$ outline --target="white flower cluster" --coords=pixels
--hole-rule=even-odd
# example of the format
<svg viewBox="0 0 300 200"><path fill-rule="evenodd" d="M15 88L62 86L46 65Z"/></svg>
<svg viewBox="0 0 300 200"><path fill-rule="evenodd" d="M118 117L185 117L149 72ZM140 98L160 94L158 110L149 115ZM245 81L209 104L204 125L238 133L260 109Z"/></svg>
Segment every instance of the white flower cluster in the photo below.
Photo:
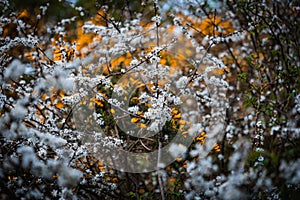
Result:
<svg viewBox="0 0 300 200"><path fill-rule="evenodd" d="M104 121L101 114L99 113L94 112L93 114L94 119L94 121L95 119L97 124L102 126L103 124L104 126Z"/></svg>
<svg viewBox="0 0 300 200"><path fill-rule="evenodd" d="M222 87L227 88L229 87L228 82L225 81L221 79L216 77L217 76L212 76L206 81L209 83L218 87Z"/></svg>
<svg viewBox="0 0 300 200"><path fill-rule="evenodd" d="M79 93L75 93L75 94L70 95L72 96L64 96L62 99L63 103L67 105L73 105L77 103L81 100L81 97Z"/></svg>
<svg viewBox="0 0 300 200"><path fill-rule="evenodd" d="M18 148L17 153L21 155L23 158L21 163L23 168L27 169L31 169L32 173L38 176L51 178L56 172L59 176L59 185L61 186L70 187L74 186L78 183L81 178L83 174L79 170L73 169L69 167L64 163L63 162L58 160L50 159L45 163L43 162L37 157L33 148L29 146L23 146Z"/></svg>
<svg viewBox="0 0 300 200"><path fill-rule="evenodd" d="M102 142L104 146L118 146L123 144L123 140L121 139L120 139L113 137L107 136L109 137L106 137L102 138L101 144Z"/></svg>
<svg viewBox="0 0 300 200"><path fill-rule="evenodd" d="M133 68L131 67L136 67L139 63L140 62L136 59L133 59L130 63L130 67Z"/></svg>
<svg viewBox="0 0 300 200"><path fill-rule="evenodd" d="M188 81L188 77L187 76L183 76L181 77L180 77L178 81L176 83L176 87L179 89L183 89L187 87Z"/></svg>
<svg viewBox="0 0 300 200"><path fill-rule="evenodd" d="M244 40L246 35L244 31L236 31L232 33L224 36L212 36L208 38L210 45L215 44L217 44L225 42L237 42L243 40Z"/></svg>
<svg viewBox="0 0 300 200"><path fill-rule="evenodd" d="M169 68L168 66L164 66L160 64L159 63L156 67L156 61L151 63L154 63L151 65L146 66L146 67L140 69L145 73L145 76L151 80L153 80L155 78L159 78L160 80L165 79L169 72ZM156 58L160 59L157 57L153 57L151 58Z"/></svg>
<svg viewBox="0 0 300 200"><path fill-rule="evenodd" d="M120 100L110 98L109 100L108 98L108 103L112 105L117 107L121 107L124 103L119 101Z"/></svg>
<svg viewBox="0 0 300 200"><path fill-rule="evenodd" d="M219 67L217 68L226 69L226 67L224 63L219 59L218 58L213 56L209 56L209 59L217 66Z"/></svg>
<svg viewBox="0 0 300 200"><path fill-rule="evenodd" d="M154 57L158 57L160 52L164 49L161 47L156 47L148 53L146 57L146 59L150 59L151 62L151 58ZM158 59L160 58L155 58Z"/></svg>
<svg viewBox="0 0 300 200"><path fill-rule="evenodd" d="M139 110L139 107L137 106L133 106L131 107L130 108L129 106L128 111L132 113L137 114Z"/></svg>
<svg viewBox="0 0 300 200"><path fill-rule="evenodd" d="M33 48L37 46L39 42L40 41L36 38L30 35L27 36L29 37L16 37L12 39L7 37L4 40L0 48L0 53L2 53L8 50L20 45L23 46Z"/></svg>
<svg viewBox="0 0 300 200"><path fill-rule="evenodd" d="M153 97L151 97L149 102L151 105L151 107L144 113L144 117L151 120L151 124L150 125L147 129L150 131L152 131L157 132L161 130L163 126L167 121L171 119L171 113L172 109L169 107L168 106L167 101L168 93L164 91L163 90L157 98Z"/></svg>
<svg viewBox="0 0 300 200"><path fill-rule="evenodd" d="M122 96L124 92L124 91L123 87L120 86L116 84L114 86L113 92L117 94L118 96Z"/></svg>

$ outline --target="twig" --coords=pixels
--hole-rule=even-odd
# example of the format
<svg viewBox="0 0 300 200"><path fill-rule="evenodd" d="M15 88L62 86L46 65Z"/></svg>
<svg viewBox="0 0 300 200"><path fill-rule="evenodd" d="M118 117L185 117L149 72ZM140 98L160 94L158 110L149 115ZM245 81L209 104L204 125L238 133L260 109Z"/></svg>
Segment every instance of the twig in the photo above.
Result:
<svg viewBox="0 0 300 200"><path fill-rule="evenodd" d="M144 148L149 151L151 151L151 149L144 144L140 138L139 141Z"/></svg>
<svg viewBox="0 0 300 200"><path fill-rule="evenodd" d="M162 181L162 178L159 170L160 166L158 165L160 165L161 157L161 150L162 146L161 141L159 141L158 154L158 159L157 164L158 176L157 174L158 178L159 186L160 186L161 198L163 200L165 200L164 189Z"/></svg>
<svg viewBox="0 0 300 200"><path fill-rule="evenodd" d="M156 19L156 46L159 47L159 24ZM155 17L157 16L157 8L156 3L154 3ZM158 73L156 75L156 79L155 86L157 89L158 85ZM158 61L156 64L156 68L157 72L158 72ZM157 92L157 96L158 98L158 94ZM158 56L157 54L156 56Z"/></svg>
<svg viewBox="0 0 300 200"><path fill-rule="evenodd" d="M98 12L97 11L97 15L98 15L108 23L111 23L113 26L118 32L118 33L122 33L121 32L119 28L112 20L108 19L104 16Z"/></svg>

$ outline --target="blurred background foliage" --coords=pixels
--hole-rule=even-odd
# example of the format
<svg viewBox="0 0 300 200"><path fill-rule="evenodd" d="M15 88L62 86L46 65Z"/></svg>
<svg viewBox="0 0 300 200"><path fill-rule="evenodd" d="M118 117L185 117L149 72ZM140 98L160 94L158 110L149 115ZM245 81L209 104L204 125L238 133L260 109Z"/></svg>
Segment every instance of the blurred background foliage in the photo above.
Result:
<svg viewBox="0 0 300 200"><path fill-rule="evenodd" d="M210 53L218 56L220 51L228 53L221 58L227 67L226 71L220 71L219 74L226 74L228 83L235 88L228 92L229 106L227 113L227 123L236 128L232 133L226 132L227 136L217 144L210 154L219 168L218 172L227 175L231 173L227 167L230 157L235 151L232 145L240 136L247 137L251 143L252 150L248 157L244 168L250 168L254 166L260 156L264 155L263 167L267 170L282 199L295 199L299 194L299 188L295 186L287 187L282 177L278 177L281 160L293 161L299 158L300 152L299 138L292 140L288 137L291 131L287 131L286 137L281 137L284 127L290 126L296 128L300 127L299 113L291 112L295 105L295 98L300 92L300 71L299 67L300 49L299 39L300 35L299 22L300 18L297 1L264 1L264 7L262 1L206 1L197 7L190 7L185 4L167 0L160 3L166 14L165 20L173 20L169 15L176 4L177 15L184 19L183 25L197 31L194 37L199 43L207 36L223 36L238 31L248 30L249 36L238 42L228 41L210 49ZM109 19L122 22L134 19L138 13L142 14L145 27L155 13L152 0L145 1L117 0L79 0L75 2L54 0L50 1L42 0L10 0L11 10L15 10L19 18L36 28L24 29L25 35L35 31L39 35L47 33L47 23L54 25L64 19L76 16L76 20L72 21L66 27L65 35L52 36L57 40L51 42L50 37L45 37L42 46L53 45L53 61L58 61L62 59L62 53L66 53L68 62L73 59L74 49L62 42L57 42L61 38L70 42L78 42L78 51L87 46L97 37L93 34L84 34L81 28L84 22L91 19L97 23L105 25L108 13ZM158 187L152 184L152 174L132 174L112 172L105 175L105 182L118 183L119 194L113 194L122 198L135 199L148 199L159 198L158 194L153 191ZM167 179L166 195L168 199L183 199L184 182L188 177L186 170L188 161L197 160L189 156L184 160L179 159L171 165L166 167ZM75 162L83 164L82 170L92 169L87 178L91 178L100 171L105 171L102 163L88 156L83 159L79 159ZM111 107L103 102L98 102L98 109L104 116L107 126L103 129L111 134L115 131L115 123L112 123ZM118 72L130 63L131 57L125 54L110 61L112 72ZM183 60L175 59L172 56L162 54L161 63L172 67L181 66L186 74L188 70ZM33 60L27 55L28 49L17 47L7 52L12 56L27 62ZM177 130L180 118L174 120L177 113L172 116L174 121L168 124L163 131L171 137ZM16 25L12 23L3 28L2 37L9 36L13 38L17 36ZM256 124L260 119L264 122L264 141L253 137L260 134ZM56 106L57 110L64 108L61 99L63 95L58 90L52 101L59 100ZM201 132L190 149L194 148L196 144L204 144L206 137L206 132ZM38 21L36 17L40 12L40 6L44 6L50 3L45 15ZM259 190L256 194L252 194L254 199L267 199L266 194ZM12 172L6 179L13 180L17 175ZM271 133L274 126L283 128ZM256 147L264 149L263 153L255 151ZM251 187L244 186L244 190L251 191ZM76 57L83 57L86 55L77 53ZM148 143L151 148L155 148L156 143L152 144ZM220 154L226 159L217 159ZM27 176L24 180L35 180ZM102 91L108 94L112 92L110 87L110 91ZM117 75L111 82L116 82ZM106 68L105 75L110 74ZM175 177L173 171L177 172ZM79 9L80 5L84 10ZM121 136L126 135L120 132ZM103 16L98 16L98 12ZM253 26L250 31L249 26ZM251 115L252 119L247 118Z"/></svg>

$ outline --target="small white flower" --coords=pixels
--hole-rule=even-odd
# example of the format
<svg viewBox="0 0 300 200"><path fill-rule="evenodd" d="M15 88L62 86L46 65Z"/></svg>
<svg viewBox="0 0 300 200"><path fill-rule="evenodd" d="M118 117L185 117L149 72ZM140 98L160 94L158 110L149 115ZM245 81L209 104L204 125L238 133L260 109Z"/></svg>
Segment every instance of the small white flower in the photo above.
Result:
<svg viewBox="0 0 300 200"><path fill-rule="evenodd" d="M157 15L155 16L154 16L150 19L153 21L158 24L162 23L161 22L161 17Z"/></svg>
<svg viewBox="0 0 300 200"><path fill-rule="evenodd" d="M261 154L258 158L259 163L260 162L263 162L264 160L264 158Z"/></svg>
<svg viewBox="0 0 300 200"><path fill-rule="evenodd" d="M174 99L174 103L175 105L179 105L183 103L182 102L180 98L181 97L175 97Z"/></svg>
<svg viewBox="0 0 300 200"><path fill-rule="evenodd" d="M180 89L185 88L188 82L188 78L185 76L180 77L179 79L176 83L176 87Z"/></svg>
<svg viewBox="0 0 300 200"><path fill-rule="evenodd" d="M128 111L133 113L136 114L138 113L139 109L139 107L137 106L132 106L134 107L130 107L129 106Z"/></svg>
<svg viewBox="0 0 300 200"><path fill-rule="evenodd" d="M133 59L130 63L130 67L134 67L138 65L139 63L137 59Z"/></svg>
<svg viewBox="0 0 300 200"><path fill-rule="evenodd" d="M258 126L256 127L261 127L262 125L262 121L258 121L256 125Z"/></svg>
<svg viewBox="0 0 300 200"><path fill-rule="evenodd" d="M161 59L157 56L153 56L150 58L150 62L153 64L155 64L159 62L160 60Z"/></svg>

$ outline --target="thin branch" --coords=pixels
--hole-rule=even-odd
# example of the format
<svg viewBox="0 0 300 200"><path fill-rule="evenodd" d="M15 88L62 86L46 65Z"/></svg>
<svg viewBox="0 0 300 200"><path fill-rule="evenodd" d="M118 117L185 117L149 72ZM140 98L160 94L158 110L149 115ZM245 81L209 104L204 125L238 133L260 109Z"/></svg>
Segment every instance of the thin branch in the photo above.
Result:
<svg viewBox="0 0 300 200"><path fill-rule="evenodd" d="M159 47L159 24L156 19L156 46ZM158 12L157 8L158 10L156 3L154 3L155 17L157 16L157 10ZM156 79L155 86L157 89L158 85L158 74L156 74ZM156 69L158 72L158 63L156 63ZM158 92L157 95L158 97Z"/></svg>
<svg viewBox="0 0 300 200"><path fill-rule="evenodd" d="M161 199L164 200L165 200L164 188L161 175L159 170L160 166L161 156L161 151L162 145L161 141L159 141L158 156L157 167L158 173L157 177L158 175L158 180L160 188L161 195Z"/></svg>
<svg viewBox="0 0 300 200"><path fill-rule="evenodd" d="M111 20L106 18L106 16L103 16L101 13L97 12L97 16L98 15L108 23L111 23L113 26L118 32L118 33L122 33L121 32L119 28L116 23Z"/></svg>
<svg viewBox="0 0 300 200"><path fill-rule="evenodd" d="M144 148L149 151L151 151L151 149L144 144L140 138L139 141Z"/></svg>

